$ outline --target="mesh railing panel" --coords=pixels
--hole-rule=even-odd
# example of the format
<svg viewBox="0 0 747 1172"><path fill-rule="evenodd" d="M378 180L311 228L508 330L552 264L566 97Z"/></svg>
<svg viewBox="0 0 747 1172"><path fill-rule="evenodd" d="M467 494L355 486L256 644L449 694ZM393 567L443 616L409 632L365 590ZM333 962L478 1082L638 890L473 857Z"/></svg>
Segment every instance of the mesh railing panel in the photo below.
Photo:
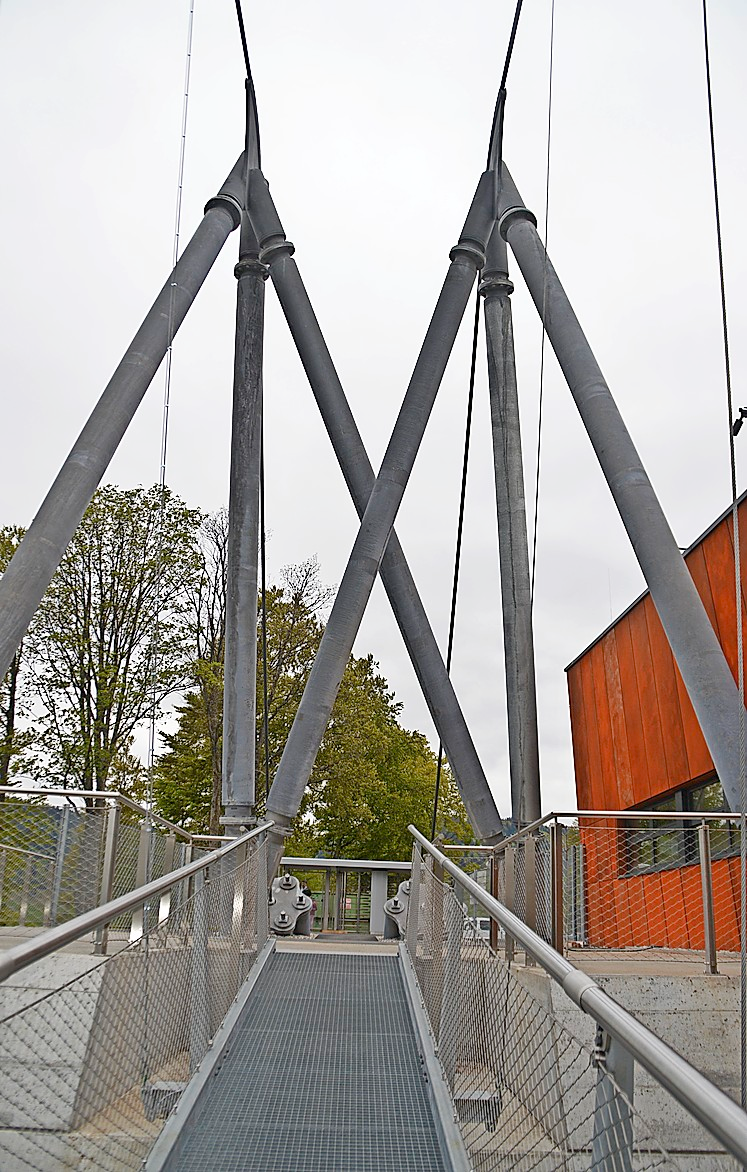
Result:
<svg viewBox="0 0 747 1172"><path fill-rule="evenodd" d="M37 799L25 801L7 798L0 802L0 927L38 928L65 922L100 904L109 809L51 805ZM138 877L138 859L141 846L141 825L124 819L119 822L115 844L115 862L111 898L126 894L148 878L158 878L179 864L184 843L175 843L157 823L151 828L148 866L145 874ZM131 917L125 916L111 927L128 930ZM195 857L206 852L195 851Z"/></svg>
<svg viewBox="0 0 747 1172"><path fill-rule="evenodd" d="M561 845L563 946L610 950L652 949L659 959L704 961L706 948L703 885L703 869L711 876L715 947L726 958L740 949L739 828L736 816L705 822L708 852L704 855L701 829L697 819L658 820L632 814L622 817L581 817L576 825L557 825ZM533 847L523 838L496 854L496 897L550 943L553 901L560 898L553 888L551 834L543 827L533 835ZM534 914L529 894L534 889Z"/></svg>
<svg viewBox="0 0 747 1172"><path fill-rule="evenodd" d="M0 986L0 1166L3 1170L72 1168L120 1171L139 1168L180 1094L207 1049L267 935L266 845L255 846L242 862L238 854L213 865L204 884L200 875L192 879L189 892L173 891L168 917L157 923L161 901L155 899L145 912L145 934L138 942L108 958L80 958L88 970L46 995L29 986L51 984L59 957L55 955Z"/></svg>
<svg viewBox="0 0 747 1172"><path fill-rule="evenodd" d="M448 887L444 886L429 864L421 866L416 951L413 959L424 1003L437 1045L439 1057L455 1104L459 1124L473 1167L481 1172L538 1170L603 1168L608 1172L656 1169L671 1171L677 1167L604 1067L598 1064L593 1050L580 1042L524 985L513 968L493 953Z"/></svg>

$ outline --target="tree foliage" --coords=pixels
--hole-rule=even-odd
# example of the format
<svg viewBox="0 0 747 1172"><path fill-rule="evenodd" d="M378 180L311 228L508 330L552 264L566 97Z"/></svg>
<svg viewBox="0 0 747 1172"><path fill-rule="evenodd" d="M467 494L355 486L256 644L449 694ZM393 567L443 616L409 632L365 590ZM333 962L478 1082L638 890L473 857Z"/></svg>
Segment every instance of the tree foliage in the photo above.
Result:
<svg viewBox="0 0 747 1172"><path fill-rule="evenodd" d="M166 697L184 684L194 655L187 634L188 588L197 573L194 536L202 516L166 490L162 499L160 488L123 490L108 486L98 489L60 565L30 627L26 642L28 659L32 667L32 688L40 713L40 742L45 753L44 772L48 780L92 790L105 789L112 769L125 772L135 729Z"/></svg>
<svg viewBox="0 0 747 1172"><path fill-rule="evenodd" d="M23 682L24 646L23 641L16 652L4 679L0 683L0 785L7 785L14 766L18 763L20 755L31 743L32 735L28 730L19 729L18 725L25 708L22 686ZM0 527L0 575L4 572L24 535L24 530L17 526Z"/></svg>
<svg viewBox="0 0 747 1172"><path fill-rule="evenodd" d="M350 659L287 849L295 854L358 857L406 857L411 847L407 827L411 821L426 830L430 824L436 769L435 758L423 735L403 729L398 720L401 709L371 656ZM275 772L322 634L331 591L322 585L315 560L284 570L282 583L267 592L268 730L270 777ZM192 689L178 709L178 727L162 737L165 749L158 762L153 784L160 813L195 830L217 830L211 823L213 775L209 717L200 689ZM447 771L442 781L439 827L462 841L470 841L471 832L460 800ZM257 783L258 809L265 807L264 750L262 742L262 655L258 655Z"/></svg>

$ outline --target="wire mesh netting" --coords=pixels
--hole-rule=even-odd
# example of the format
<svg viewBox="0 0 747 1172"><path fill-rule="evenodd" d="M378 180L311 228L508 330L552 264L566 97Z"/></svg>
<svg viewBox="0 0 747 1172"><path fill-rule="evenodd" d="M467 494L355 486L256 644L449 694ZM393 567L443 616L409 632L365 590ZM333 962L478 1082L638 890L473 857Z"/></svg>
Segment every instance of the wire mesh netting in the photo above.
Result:
<svg viewBox="0 0 747 1172"><path fill-rule="evenodd" d="M607 1068L605 1049L586 1046L528 988L512 967L492 951L453 893L434 872L430 860L421 866L415 970L445 1076L454 1100L459 1124L473 1167L481 1172L504 1170L604 1169L608 1172L654 1169L671 1170L678 1166L659 1144Z"/></svg>
<svg viewBox="0 0 747 1172"><path fill-rule="evenodd" d="M55 806L39 799L23 800L6 797L0 804L0 928L41 928L63 923L100 904L107 845L107 829L112 807L82 807L67 803ZM110 842L114 853L113 882L107 898L117 898L152 878L158 878L183 861L185 843L177 843L173 834L155 824L147 826L147 841L142 822L119 820ZM129 915L110 926L116 929L130 929ZM132 820L131 810L123 812Z"/></svg>
<svg viewBox="0 0 747 1172"><path fill-rule="evenodd" d="M51 955L0 986L0 1167L6 1172L24 1169L48 1170L71 1167L112 1172L139 1167L206 1051L267 936L266 842L242 847L172 890L170 901L155 899L144 909L144 934L137 942L107 958Z"/></svg>
<svg viewBox="0 0 747 1172"><path fill-rule="evenodd" d="M562 903L563 945L569 948L658 950L660 960L706 959L706 917L711 903L715 949L725 957L737 955L740 947L739 824L736 815L701 822L688 818L666 820L633 812L614 817L582 816L570 825L557 824L561 852L559 876L553 877L551 829L544 827L506 846L496 854L494 895L547 941L551 942L553 908L558 900Z"/></svg>

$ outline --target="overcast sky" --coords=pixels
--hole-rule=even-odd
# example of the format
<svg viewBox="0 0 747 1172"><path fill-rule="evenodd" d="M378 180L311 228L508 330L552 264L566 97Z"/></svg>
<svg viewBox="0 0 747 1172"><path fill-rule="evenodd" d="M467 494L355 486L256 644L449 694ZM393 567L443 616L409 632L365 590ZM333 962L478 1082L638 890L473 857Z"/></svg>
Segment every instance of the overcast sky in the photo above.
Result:
<svg viewBox="0 0 747 1172"><path fill-rule="evenodd" d="M380 462L483 162L514 0L401 0L244 2L259 107L266 176L373 463ZM2 452L0 463L0 523L29 524L69 448L170 268L189 0L0 0L0 132ZM705 91L701 0L557 0L548 249L645 462L680 545L688 545L729 503L728 445ZM544 809L574 807L573 766L564 668L640 591L643 580L568 392L548 350L540 500L535 620ZM267 499L270 571L317 554L326 582L339 582L357 527L356 517L272 290L268 288L265 355ZM496 525L484 354L481 346L453 674L455 684L502 814L509 806ZM219 259L174 345L168 482L192 505L211 511L227 504L236 235ZM446 647L471 331L467 321L455 349L396 525L437 635ZM243 66L232 0L196 0L182 226L183 245L242 147ZM747 7L742 0L710 0L711 48L736 402L747 403L747 245L742 219L747 193L745 150ZM504 153L527 203L544 223L550 0L526 0L509 80ZM357 654L372 652L404 706L404 722L435 736L382 588L377 586L356 645ZM538 318L517 275L514 312L528 499L534 497L540 335ZM163 372L155 380L105 479L126 487L158 480Z"/></svg>

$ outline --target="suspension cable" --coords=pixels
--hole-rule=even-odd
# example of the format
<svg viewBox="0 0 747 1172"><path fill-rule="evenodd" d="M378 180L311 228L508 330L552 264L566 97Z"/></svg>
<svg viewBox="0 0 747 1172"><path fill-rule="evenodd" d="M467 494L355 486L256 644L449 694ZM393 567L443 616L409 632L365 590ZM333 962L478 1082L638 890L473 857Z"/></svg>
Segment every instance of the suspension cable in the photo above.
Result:
<svg viewBox="0 0 747 1172"><path fill-rule="evenodd" d="M549 212L551 145L554 48L555 11L555 0L551 0L549 62L545 192L544 239L545 254L543 268L543 293L542 308L539 387L536 462L532 545L530 587L530 612L534 607L535 581L541 460L546 336L546 312Z"/></svg>
<svg viewBox="0 0 747 1172"><path fill-rule="evenodd" d="M155 617L153 633L151 688L151 705L148 752L147 818L153 813L153 789L156 747L157 701L157 685L159 665L163 546L166 493L166 479L172 363L172 348L174 329L174 294L175 286L172 281L169 300L168 333L163 397L159 476L159 501L157 526ZM180 232L185 161L194 14L194 0L189 0L189 5L179 157L177 176L172 257L172 267L176 266L179 256Z"/></svg>
<svg viewBox="0 0 747 1172"><path fill-rule="evenodd" d="M734 436L734 419L723 247L713 110L707 7L707 2L703 0L703 25L706 86L713 194L718 260L723 350L729 445L735 570L736 629L738 658L739 714L740 814L740 1026L741 1104L743 1109L747 1109L747 816L747 773L746 764L744 656L737 476Z"/></svg>
<svg viewBox="0 0 747 1172"><path fill-rule="evenodd" d="M480 313L480 297L479 289L476 293L469 386L468 394L459 509L457 528L450 617L446 663L447 675L450 674L452 657L461 556L470 447L473 406ZM431 832L431 838L435 839L436 825L443 757L443 743L439 741Z"/></svg>
<svg viewBox="0 0 747 1172"><path fill-rule="evenodd" d="M463 532L472 420L480 310L480 296L478 288L476 295L464 445L459 509L456 540L449 629L446 662L446 672L450 675L453 647ZM514 46L523 0L517 1L492 121L487 158L487 167L495 172L495 196L497 194L501 171L504 117L506 94L506 83ZM431 838L435 839L443 757L443 742L439 739L431 828Z"/></svg>

